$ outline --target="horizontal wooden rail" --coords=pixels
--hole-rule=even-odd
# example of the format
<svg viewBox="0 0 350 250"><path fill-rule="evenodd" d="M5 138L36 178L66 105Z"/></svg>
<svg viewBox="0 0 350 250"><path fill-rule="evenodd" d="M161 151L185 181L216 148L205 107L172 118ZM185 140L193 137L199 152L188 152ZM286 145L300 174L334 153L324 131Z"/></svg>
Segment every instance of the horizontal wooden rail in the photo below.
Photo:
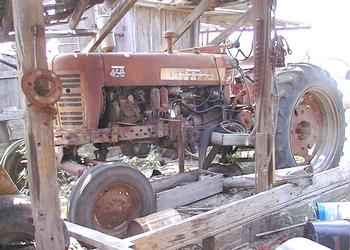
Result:
<svg viewBox="0 0 350 250"><path fill-rule="evenodd" d="M129 242L130 241L120 239L89 228L74 224L66 221L65 223L67 227L69 235L77 240L85 243L89 245L97 248L100 250L130 250L134 249L133 247L133 243Z"/></svg>
<svg viewBox="0 0 350 250"><path fill-rule="evenodd" d="M134 242L136 249L168 249L166 250L176 249L212 236L214 236L229 229L233 229L246 224L252 221L275 212L277 212L284 208L295 205L306 200L311 200L323 194L349 185L350 181L350 170L345 167L337 167L315 175L313 178L313 184L309 186L298 186L294 184L286 184L241 200L233 202L210 211L184 220L174 225L165 227L129 238L127 240Z"/></svg>

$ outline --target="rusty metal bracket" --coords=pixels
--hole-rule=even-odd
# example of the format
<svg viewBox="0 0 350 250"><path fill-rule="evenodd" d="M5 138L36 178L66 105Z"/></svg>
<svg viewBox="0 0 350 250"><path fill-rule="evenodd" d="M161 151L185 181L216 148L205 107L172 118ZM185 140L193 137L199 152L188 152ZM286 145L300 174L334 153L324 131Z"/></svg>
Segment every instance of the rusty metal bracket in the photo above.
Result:
<svg viewBox="0 0 350 250"><path fill-rule="evenodd" d="M61 95L62 89L62 85L60 79L52 72L48 70L40 69L36 69L31 71L23 76L21 85L24 93L29 103L37 107L42 108L47 108L56 103Z"/></svg>

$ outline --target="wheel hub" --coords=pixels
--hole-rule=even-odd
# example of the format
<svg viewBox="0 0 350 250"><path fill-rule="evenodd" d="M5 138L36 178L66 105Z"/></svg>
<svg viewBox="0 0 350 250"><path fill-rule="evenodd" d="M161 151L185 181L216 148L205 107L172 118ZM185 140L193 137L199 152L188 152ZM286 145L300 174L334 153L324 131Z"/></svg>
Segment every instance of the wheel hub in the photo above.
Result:
<svg viewBox="0 0 350 250"><path fill-rule="evenodd" d="M325 124L326 118L324 113L322 109L322 103L317 95L312 93L306 93L297 103L292 117L291 130L291 144L295 160L299 164L309 164L314 157L323 142L324 144L323 138L326 128Z"/></svg>
<svg viewBox="0 0 350 250"><path fill-rule="evenodd" d="M97 196L96 202L93 211L93 220L98 227L109 230L113 230L116 229L131 218L133 218L137 214L140 209L137 195L135 190L131 187L127 185L118 184L109 187L100 192Z"/></svg>

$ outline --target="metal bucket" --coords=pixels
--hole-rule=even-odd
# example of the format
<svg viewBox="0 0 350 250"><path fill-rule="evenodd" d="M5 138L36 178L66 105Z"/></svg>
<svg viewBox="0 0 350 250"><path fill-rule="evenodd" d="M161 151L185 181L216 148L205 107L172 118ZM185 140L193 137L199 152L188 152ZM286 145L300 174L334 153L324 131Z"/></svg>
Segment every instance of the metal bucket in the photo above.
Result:
<svg viewBox="0 0 350 250"><path fill-rule="evenodd" d="M309 222L305 225L304 230L304 237L319 243L320 244L335 250L348 250L350 245L349 243L350 235L350 222L343 220L338 221L319 221Z"/></svg>
<svg viewBox="0 0 350 250"><path fill-rule="evenodd" d="M350 202L320 202L316 204L315 208L316 212L316 219L319 220L323 221L344 220L349 220L350 218Z"/></svg>

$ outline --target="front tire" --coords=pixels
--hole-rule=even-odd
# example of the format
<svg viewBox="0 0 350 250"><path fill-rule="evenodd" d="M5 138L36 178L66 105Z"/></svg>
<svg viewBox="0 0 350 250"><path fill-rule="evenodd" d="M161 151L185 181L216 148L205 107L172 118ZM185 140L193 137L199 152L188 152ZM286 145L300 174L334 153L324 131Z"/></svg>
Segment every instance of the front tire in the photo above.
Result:
<svg viewBox="0 0 350 250"><path fill-rule="evenodd" d="M337 88L337 83L327 72L314 65L301 63L290 65L285 69L278 73L276 77L279 99L279 108L277 120L277 128L275 140L276 144L276 164L277 168L285 168L300 165L312 165L314 172L320 172L338 166L343 150L345 138L345 117L341 94Z"/></svg>
<svg viewBox="0 0 350 250"><path fill-rule="evenodd" d="M118 237L123 237L125 235L129 221L138 217L142 217L156 211L156 198L151 185L148 180L142 173L137 170L118 163L111 162L100 165L90 169L83 174L72 191L69 206L69 220L80 225L95 229Z"/></svg>

